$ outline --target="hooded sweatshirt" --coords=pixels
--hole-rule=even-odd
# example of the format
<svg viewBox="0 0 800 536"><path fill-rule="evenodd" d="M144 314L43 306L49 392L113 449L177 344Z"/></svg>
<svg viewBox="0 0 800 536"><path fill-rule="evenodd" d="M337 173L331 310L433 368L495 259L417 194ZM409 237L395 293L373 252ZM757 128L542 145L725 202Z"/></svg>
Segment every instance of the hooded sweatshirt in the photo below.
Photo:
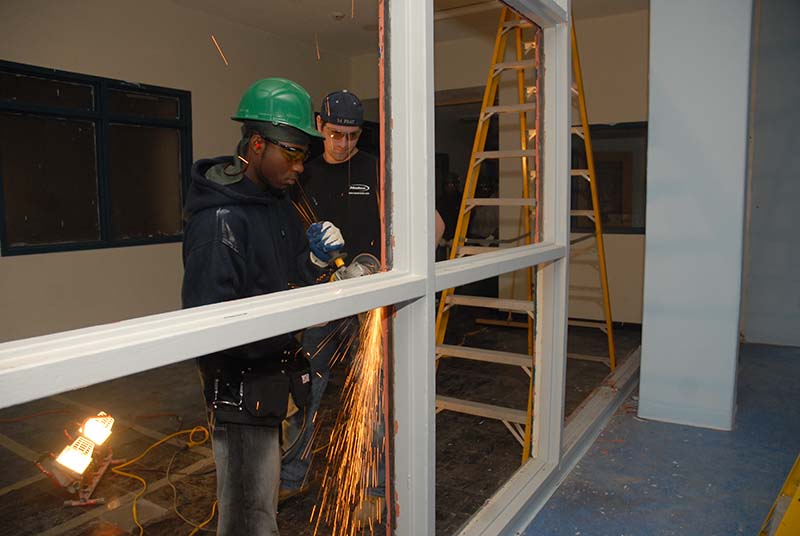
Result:
<svg viewBox="0 0 800 536"><path fill-rule="evenodd" d="M265 192L246 177L230 156L197 161L192 168L192 182L186 200L184 211L185 224L183 246L184 277L182 291L182 302L184 308L267 294L313 283L321 272L310 260L308 243L301 223L289 198L283 191L271 189ZM207 399L211 400L214 378L223 378L238 383L238 376L244 368L268 371L277 369L282 352L296 343L291 333L258 341L199 358L198 362Z"/></svg>

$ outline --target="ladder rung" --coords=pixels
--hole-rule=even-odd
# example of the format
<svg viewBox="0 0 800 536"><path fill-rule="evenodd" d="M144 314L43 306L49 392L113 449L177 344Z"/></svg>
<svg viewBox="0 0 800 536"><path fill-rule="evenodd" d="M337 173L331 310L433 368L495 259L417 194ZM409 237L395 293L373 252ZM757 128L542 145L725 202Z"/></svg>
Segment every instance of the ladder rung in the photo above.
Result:
<svg viewBox="0 0 800 536"><path fill-rule="evenodd" d="M474 255L496 251L500 248L495 247L485 246L460 246L458 249L459 256L467 256Z"/></svg>
<svg viewBox="0 0 800 536"><path fill-rule="evenodd" d="M494 64L494 70L496 74L503 70L512 69L524 69L531 68L535 67L535 61L531 60L520 60L518 61L511 61L498 63Z"/></svg>
<svg viewBox="0 0 800 536"><path fill-rule="evenodd" d="M605 302L602 297L595 296L581 295L577 295L570 293L568 298L571 300L596 303L601 305Z"/></svg>
<svg viewBox="0 0 800 536"><path fill-rule="evenodd" d="M436 396L436 402L437 410L446 410L492 419L521 424L525 425L526 419L526 412L521 410L460 399L442 396Z"/></svg>
<svg viewBox="0 0 800 536"><path fill-rule="evenodd" d="M504 327L515 328L528 328L528 323L519 321L507 320L503 320L484 318L477 318L474 323L481 325L488 325Z"/></svg>
<svg viewBox="0 0 800 536"><path fill-rule="evenodd" d="M449 295L446 299L446 304L490 308L523 313L532 313L534 309L534 303L525 300L507 299L493 298L478 296L456 295Z"/></svg>
<svg viewBox="0 0 800 536"><path fill-rule="evenodd" d="M521 20L508 21L504 22L504 28L508 29L519 28L533 28L533 23L527 20L520 19Z"/></svg>
<svg viewBox="0 0 800 536"><path fill-rule="evenodd" d="M576 176L581 177L582 177L588 181L590 181L590 173L588 169L574 169L572 170L571 171L571 176L576 177Z"/></svg>
<svg viewBox="0 0 800 536"><path fill-rule="evenodd" d="M581 285L572 285L568 288L573 291L598 292L602 292L601 288L597 286Z"/></svg>
<svg viewBox="0 0 800 536"><path fill-rule="evenodd" d="M583 139L584 137L583 131L582 127L574 126L572 127L571 128L571 134L577 135Z"/></svg>
<svg viewBox="0 0 800 536"><path fill-rule="evenodd" d="M459 256L463 256L474 255L492 252L497 251L501 248L496 247L486 246L460 246L458 249Z"/></svg>
<svg viewBox="0 0 800 536"><path fill-rule="evenodd" d="M588 234L586 235L572 239L570 242L571 245L575 245L582 242L595 238L596 238L594 234Z"/></svg>
<svg viewBox="0 0 800 536"><path fill-rule="evenodd" d="M609 365L610 362L608 357L595 356L586 354L568 353L567 356L570 359L582 360L587 361L597 362Z"/></svg>
<svg viewBox="0 0 800 536"><path fill-rule="evenodd" d="M578 320L568 319L568 326L584 327L601 329L605 329L606 325L604 321Z"/></svg>
<svg viewBox="0 0 800 536"><path fill-rule="evenodd" d="M522 104L501 105L493 106L489 106L485 108L485 114L504 113L515 113L531 111L535 111L535 103L524 103Z"/></svg>
<svg viewBox="0 0 800 536"><path fill-rule="evenodd" d="M475 154L476 162L485 159L492 159L529 157L531 158L535 157L536 153L534 150L526 150L519 149L515 150L482 151Z"/></svg>
<svg viewBox="0 0 800 536"><path fill-rule="evenodd" d="M535 199L531 198L469 198L465 201L467 206L525 206L536 207Z"/></svg>
<svg viewBox="0 0 800 536"><path fill-rule="evenodd" d="M570 213L571 216L580 216L594 219L594 211L592 210L571 210Z"/></svg>
<svg viewBox="0 0 800 536"><path fill-rule="evenodd" d="M533 366L533 359L530 355L462 346L441 344L436 346L436 351L437 355L442 356L453 357L500 364L524 367L529 368Z"/></svg>

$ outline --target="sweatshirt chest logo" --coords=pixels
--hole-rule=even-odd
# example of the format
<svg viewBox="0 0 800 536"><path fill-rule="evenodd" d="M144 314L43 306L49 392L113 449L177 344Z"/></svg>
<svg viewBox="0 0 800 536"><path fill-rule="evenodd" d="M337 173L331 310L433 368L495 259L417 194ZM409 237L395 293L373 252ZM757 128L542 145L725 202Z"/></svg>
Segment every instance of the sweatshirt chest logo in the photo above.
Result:
<svg viewBox="0 0 800 536"><path fill-rule="evenodd" d="M370 187L366 184L354 183L350 185L348 195L370 195Z"/></svg>

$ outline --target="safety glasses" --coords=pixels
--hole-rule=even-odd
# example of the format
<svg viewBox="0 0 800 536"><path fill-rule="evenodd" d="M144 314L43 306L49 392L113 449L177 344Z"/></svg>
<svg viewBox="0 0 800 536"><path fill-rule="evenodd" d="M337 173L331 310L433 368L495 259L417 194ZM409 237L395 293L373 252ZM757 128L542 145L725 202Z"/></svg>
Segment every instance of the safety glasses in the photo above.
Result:
<svg viewBox="0 0 800 536"><path fill-rule="evenodd" d="M348 142L353 142L357 140L361 134L362 130L360 129L356 131L352 132L344 132L330 128L325 128L325 136L334 140L340 140L346 138Z"/></svg>
<svg viewBox="0 0 800 536"><path fill-rule="evenodd" d="M278 147L281 151L286 160L292 163L299 162L304 162L309 159L310 153L308 149L303 149L287 145L279 141L269 138L263 138L268 142Z"/></svg>

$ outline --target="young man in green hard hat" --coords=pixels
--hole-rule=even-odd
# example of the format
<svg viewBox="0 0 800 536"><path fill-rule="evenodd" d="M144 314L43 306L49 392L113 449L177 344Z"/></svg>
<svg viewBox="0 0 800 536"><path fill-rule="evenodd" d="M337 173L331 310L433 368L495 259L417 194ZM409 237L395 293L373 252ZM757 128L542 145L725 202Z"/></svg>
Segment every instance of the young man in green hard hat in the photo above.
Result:
<svg viewBox="0 0 800 536"><path fill-rule="evenodd" d="M339 229L328 222L317 222L306 234L286 192L303 171L311 136L320 136L314 127L310 95L296 83L278 77L258 81L245 92L234 120L242 123L242 137L233 156L196 161L192 170L192 182L185 204L183 307L192 307L277 292L296 286L314 283L334 253L345 244ZM210 416L213 449L217 473L217 495L219 514L217 534L224 536L278 534L276 517L280 470L279 426L286 414L289 394L301 405L309 385L294 334L286 334L231 348L197 359Z"/></svg>

